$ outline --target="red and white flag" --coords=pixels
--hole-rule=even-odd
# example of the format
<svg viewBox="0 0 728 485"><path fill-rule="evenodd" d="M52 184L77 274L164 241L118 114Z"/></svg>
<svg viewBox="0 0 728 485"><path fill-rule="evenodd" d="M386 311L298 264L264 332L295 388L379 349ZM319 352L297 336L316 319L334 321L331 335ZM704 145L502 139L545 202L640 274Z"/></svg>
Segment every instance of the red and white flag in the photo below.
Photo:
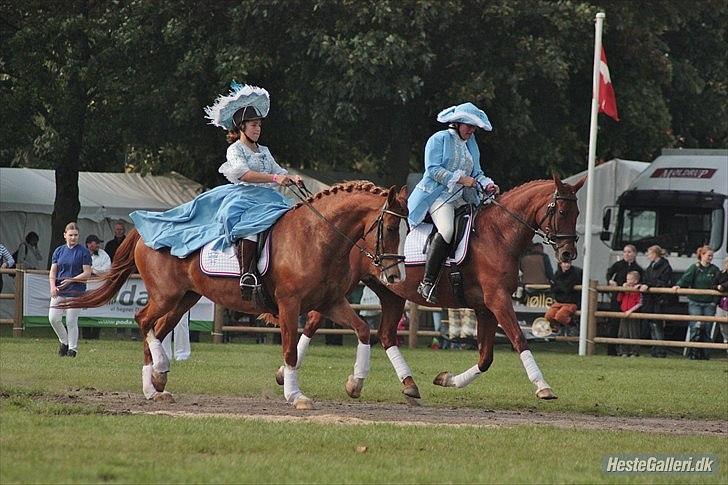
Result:
<svg viewBox="0 0 728 485"><path fill-rule="evenodd" d="M601 49L601 61L599 67L599 112L602 112L614 119L615 121L619 121L616 102L616 97L611 80L604 48Z"/></svg>

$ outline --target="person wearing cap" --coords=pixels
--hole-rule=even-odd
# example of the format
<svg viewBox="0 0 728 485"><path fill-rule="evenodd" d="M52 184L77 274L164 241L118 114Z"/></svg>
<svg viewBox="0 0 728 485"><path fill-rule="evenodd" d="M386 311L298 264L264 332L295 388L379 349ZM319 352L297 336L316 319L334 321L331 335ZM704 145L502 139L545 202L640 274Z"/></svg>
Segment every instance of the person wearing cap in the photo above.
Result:
<svg viewBox="0 0 728 485"><path fill-rule="evenodd" d="M97 276L102 275L110 270L112 262L110 257L106 251L99 246L103 241L98 238L98 236L92 234L87 237L85 243L87 248L91 254L92 265L92 275Z"/></svg>
<svg viewBox="0 0 728 485"><path fill-rule="evenodd" d="M226 160L217 170L231 183L215 188L176 208L163 212L135 211L130 215L146 244L155 249L167 247L172 255L183 258L211 242L213 250L223 250L243 238L243 256L240 264L244 274L241 283L246 280L256 248L258 234L272 226L281 216L291 208L290 204L276 188L300 181L300 176L290 177L287 171L278 164L268 148L258 143L262 128L262 121L269 113L270 101L268 92L263 88L232 82L230 94L219 96L213 105L205 108L206 117L212 125L226 130L229 144Z"/></svg>
<svg viewBox="0 0 728 485"><path fill-rule="evenodd" d="M424 277L418 288L419 294L429 303L436 303L435 289L441 266L449 251L454 231L454 210L462 205L481 203L477 187L482 187L486 194L498 194L501 190L491 179L484 174L480 164L480 154L474 135L477 127L490 132L492 127L485 112L469 102L447 108L438 114L437 121L448 124L448 129L439 131L430 137L425 146L425 171L422 179L416 186L408 200L409 218L410 227L414 227L423 222L429 212L438 232L431 240L427 250L427 257Z"/></svg>

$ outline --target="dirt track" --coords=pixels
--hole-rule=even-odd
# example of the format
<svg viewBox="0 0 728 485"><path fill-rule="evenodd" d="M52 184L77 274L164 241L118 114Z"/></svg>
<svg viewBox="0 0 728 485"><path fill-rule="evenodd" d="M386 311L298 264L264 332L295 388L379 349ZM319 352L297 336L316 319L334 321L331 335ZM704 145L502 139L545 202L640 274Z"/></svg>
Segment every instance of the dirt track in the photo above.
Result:
<svg viewBox="0 0 728 485"><path fill-rule="evenodd" d="M105 411L116 414L156 414L183 417L205 417L212 416L280 421L300 421L351 424L390 423L397 425L421 425L507 427L521 425L541 425L572 429L624 430L657 433L715 435L728 437L728 421L661 418L621 417L575 414L441 407L374 403L317 401L313 411L298 411L286 404L277 396L251 398L228 396L180 395L175 397L176 402L159 402L147 401L139 394L78 390L57 398L62 401L101 406Z"/></svg>

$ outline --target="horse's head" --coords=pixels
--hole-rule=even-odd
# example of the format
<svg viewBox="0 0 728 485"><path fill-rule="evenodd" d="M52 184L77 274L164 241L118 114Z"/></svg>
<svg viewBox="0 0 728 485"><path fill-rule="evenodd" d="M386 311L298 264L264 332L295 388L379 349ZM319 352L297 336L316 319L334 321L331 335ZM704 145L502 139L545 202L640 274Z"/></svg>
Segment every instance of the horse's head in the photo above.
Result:
<svg viewBox="0 0 728 485"><path fill-rule="evenodd" d="M544 209L540 218L539 227L545 234L548 240L553 246L558 261L572 261L577 255L576 242L579 238L576 234L576 223L579 212L577 204L576 192L581 188L587 177L582 178L572 186L561 181L555 173L553 177L555 189L550 202Z"/></svg>
<svg viewBox="0 0 728 485"><path fill-rule="evenodd" d="M404 257L404 243L407 232L407 187L403 186L398 192L396 186L391 186L387 200L365 236L369 247L375 247L375 259L374 263L380 270L379 279L386 284L402 282L405 278Z"/></svg>

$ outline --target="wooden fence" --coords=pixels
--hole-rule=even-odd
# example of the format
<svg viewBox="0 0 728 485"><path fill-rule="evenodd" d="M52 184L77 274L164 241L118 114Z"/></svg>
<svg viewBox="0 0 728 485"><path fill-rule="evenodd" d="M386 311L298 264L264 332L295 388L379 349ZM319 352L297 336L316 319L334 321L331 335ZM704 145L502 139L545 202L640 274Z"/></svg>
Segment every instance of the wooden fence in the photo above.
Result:
<svg viewBox="0 0 728 485"><path fill-rule="evenodd" d="M650 346L720 349L728 350L728 344L722 343L642 340L601 337L597 337L597 323L599 318L622 318L664 321L679 324L685 324L692 321L728 323L728 318L722 317L667 314L633 313L629 316L622 312L598 311L598 295L602 294L635 291L630 288L601 285L595 280L591 280L589 287L587 337L587 355L593 355L597 344L620 344ZM0 274L16 275L14 293L1 293L0 299L14 300L15 313L13 318L0 319L0 325L13 325L13 336L23 336L23 281L22 274L27 270L15 269L0 269ZM406 307L410 313L410 324L407 330L397 332L398 336L408 336L408 345L412 348L416 348L418 337L435 337L440 336L439 332L428 330L420 330L420 322L423 312L440 312L442 308L421 306L408 301ZM212 335L214 343L223 343L224 332L237 333L278 333L279 329L275 327L224 325L223 308L216 304ZM715 290L681 289L675 291L670 288L649 288L645 293L656 294L728 296L728 293L721 293ZM319 329L317 334L354 335L353 329ZM369 305L351 304L355 310L380 310L380 305ZM537 290L547 290L549 285L528 285L526 289ZM578 341L578 337L568 337L558 336L553 339L560 341ZM580 290L582 286L578 285L574 288ZM377 331L373 329L372 334L376 335Z"/></svg>

